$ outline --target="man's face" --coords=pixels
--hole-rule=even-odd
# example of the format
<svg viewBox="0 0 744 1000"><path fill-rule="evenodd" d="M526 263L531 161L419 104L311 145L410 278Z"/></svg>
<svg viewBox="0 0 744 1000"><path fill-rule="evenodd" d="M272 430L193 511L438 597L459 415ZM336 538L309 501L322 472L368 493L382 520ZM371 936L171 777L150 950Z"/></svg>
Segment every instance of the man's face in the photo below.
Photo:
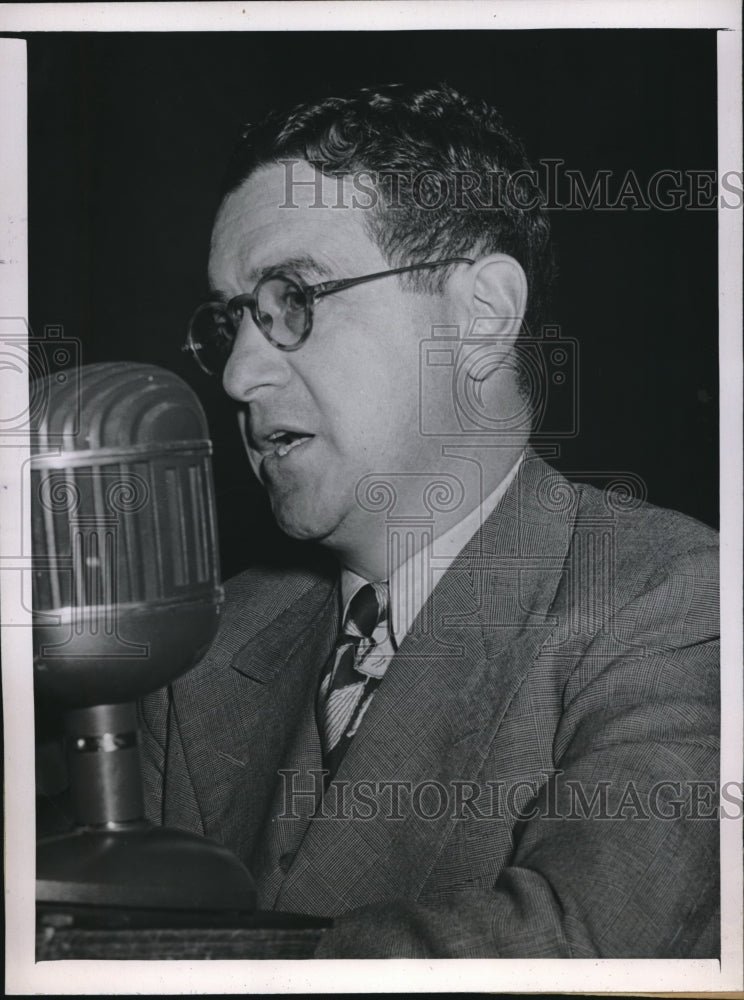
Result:
<svg viewBox="0 0 744 1000"><path fill-rule="evenodd" d="M421 294L402 289L398 277L390 276L318 299L311 334L300 350L280 352L266 340L246 310L223 380L227 392L243 405L240 419L251 465L268 492L278 524L292 537L320 540L343 553L370 527L370 514L358 506L356 486L366 474L408 471L435 472L442 460L440 445L419 433L419 343L431 335L432 324L446 322L447 296ZM339 202L336 182L323 177L325 207L312 207L316 194L309 186L288 192L297 207L283 207L288 201L285 167L275 164L258 170L222 204L215 223L209 269L212 289L228 298L253 290L262 270L285 266L300 274L308 284L385 270L390 266L364 228L365 208L351 208L351 193L347 191L340 208L329 207ZM286 454L268 439L279 430L301 435ZM305 163L295 166L294 181L319 176Z"/></svg>

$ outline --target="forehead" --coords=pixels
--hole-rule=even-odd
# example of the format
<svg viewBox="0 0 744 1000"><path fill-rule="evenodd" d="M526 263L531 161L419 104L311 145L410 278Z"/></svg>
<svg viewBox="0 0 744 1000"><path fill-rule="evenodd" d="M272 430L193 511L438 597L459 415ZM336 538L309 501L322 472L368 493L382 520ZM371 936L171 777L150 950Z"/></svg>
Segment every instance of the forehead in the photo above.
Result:
<svg viewBox="0 0 744 1000"><path fill-rule="evenodd" d="M365 228L366 209L355 205L352 179L327 177L302 160L285 164L273 164L257 169L238 189L227 196L219 209L213 229L209 268L211 285L219 291L246 291L267 268L304 260L306 270L320 277L355 276L358 267L380 268L388 266Z"/></svg>

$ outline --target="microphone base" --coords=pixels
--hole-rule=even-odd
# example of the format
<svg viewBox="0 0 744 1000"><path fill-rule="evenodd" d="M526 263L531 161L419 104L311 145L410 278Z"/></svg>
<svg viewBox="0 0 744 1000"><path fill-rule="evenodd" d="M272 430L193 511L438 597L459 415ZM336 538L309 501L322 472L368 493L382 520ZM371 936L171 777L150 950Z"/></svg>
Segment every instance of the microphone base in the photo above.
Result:
<svg viewBox="0 0 744 1000"><path fill-rule="evenodd" d="M208 911L255 910L256 890L252 876L232 853L214 841L183 831L138 822L107 829L78 828L68 833L42 839L37 842L36 901L42 904L69 904Z"/></svg>

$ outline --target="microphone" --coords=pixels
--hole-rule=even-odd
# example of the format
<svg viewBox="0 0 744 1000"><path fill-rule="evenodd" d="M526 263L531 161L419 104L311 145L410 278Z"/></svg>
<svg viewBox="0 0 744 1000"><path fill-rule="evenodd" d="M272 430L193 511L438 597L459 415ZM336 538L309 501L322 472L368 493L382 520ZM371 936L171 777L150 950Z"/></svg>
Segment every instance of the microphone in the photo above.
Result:
<svg viewBox="0 0 744 1000"><path fill-rule="evenodd" d="M149 364L114 363L85 366L81 372L81 390L71 379L58 386L53 376L45 381L47 403L35 429L32 451L32 531L34 558L33 590L37 646L35 661L37 690L57 701L78 706L130 700L161 687L186 670L213 637L223 596L219 580L215 511L211 471L211 444L202 408L190 388L174 374Z"/></svg>
<svg viewBox="0 0 744 1000"><path fill-rule="evenodd" d="M84 366L79 381L57 382L53 374L35 388L40 400L33 429L31 460L35 687L38 695L64 706L71 791L76 823L74 832L40 840L37 849L37 900L42 902L200 909L251 908L256 898L252 878L235 857L220 845L189 833L152 826L144 821L135 699L164 686L192 667L214 637L223 596L219 575L211 448L205 416L196 395L177 375L152 365L124 362Z"/></svg>

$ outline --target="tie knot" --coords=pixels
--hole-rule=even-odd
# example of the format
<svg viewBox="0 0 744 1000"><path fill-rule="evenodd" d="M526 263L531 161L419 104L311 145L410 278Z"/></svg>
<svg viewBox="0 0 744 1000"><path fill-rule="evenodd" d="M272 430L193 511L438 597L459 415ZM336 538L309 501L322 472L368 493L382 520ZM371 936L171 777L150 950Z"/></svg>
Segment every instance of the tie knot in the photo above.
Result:
<svg viewBox="0 0 744 1000"><path fill-rule="evenodd" d="M347 635L371 638L377 626L387 619L388 611L388 583L367 583L359 589L350 602L343 626L343 630Z"/></svg>

